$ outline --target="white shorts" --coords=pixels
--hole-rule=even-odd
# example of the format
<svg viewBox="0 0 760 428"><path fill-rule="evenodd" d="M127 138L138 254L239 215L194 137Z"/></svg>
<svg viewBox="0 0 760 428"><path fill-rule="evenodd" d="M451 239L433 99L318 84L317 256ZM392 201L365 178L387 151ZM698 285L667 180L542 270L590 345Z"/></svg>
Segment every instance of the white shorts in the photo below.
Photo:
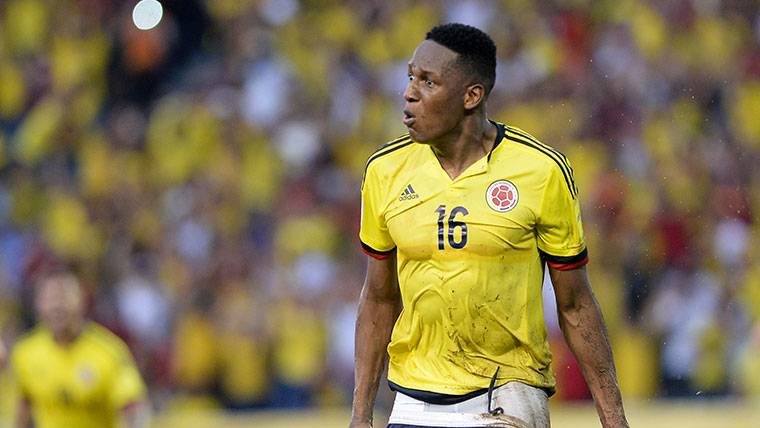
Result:
<svg viewBox="0 0 760 428"><path fill-rule="evenodd" d="M544 390L517 382L510 382L493 390L491 409L501 407L505 413L497 415L488 414L488 393L483 394L454 405L442 405L430 404L405 395L401 393L397 393L389 420L389 424L399 424L436 427L485 427L550 428L548 405L548 396Z"/></svg>

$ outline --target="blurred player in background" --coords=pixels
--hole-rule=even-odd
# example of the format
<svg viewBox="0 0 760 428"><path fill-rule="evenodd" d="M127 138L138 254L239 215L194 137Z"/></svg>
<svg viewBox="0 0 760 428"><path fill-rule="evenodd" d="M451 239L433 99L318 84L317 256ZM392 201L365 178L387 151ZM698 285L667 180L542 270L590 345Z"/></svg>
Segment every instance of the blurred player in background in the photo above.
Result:
<svg viewBox="0 0 760 428"><path fill-rule="evenodd" d="M371 427L374 400L386 357L389 353L388 382L397 395L389 421L389 427L549 427L548 398L555 390L541 301L545 264L553 282L562 330L583 371L604 427L627 427L606 329L584 268L588 260L573 172L564 156L521 130L486 119L486 101L495 81L496 47L489 36L472 26L448 24L432 28L409 62L403 121L410 133L381 147L368 161L362 189L361 245L370 257L357 320L355 388L352 427Z"/></svg>
<svg viewBox="0 0 760 428"><path fill-rule="evenodd" d="M119 427L140 428L149 426L149 407L146 400L146 388L126 344L102 326L85 319L84 296L78 279L70 273L56 273L41 279L35 291L35 307L40 323L35 329L16 343L11 354L10 361L18 390L17 428L28 428L33 420L36 428L76 427L81 428L100 428Z"/></svg>

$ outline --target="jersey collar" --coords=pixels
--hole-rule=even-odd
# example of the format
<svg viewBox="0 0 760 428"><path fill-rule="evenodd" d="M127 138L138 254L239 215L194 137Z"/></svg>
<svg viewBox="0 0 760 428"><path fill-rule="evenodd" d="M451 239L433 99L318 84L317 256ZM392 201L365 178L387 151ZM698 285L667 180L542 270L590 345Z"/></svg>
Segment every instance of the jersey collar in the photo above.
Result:
<svg viewBox="0 0 760 428"><path fill-rule="evenodd" d="M432 163L434 161L441 176L446 177L450 183L454 183L472 176L482 174L487 172L491 157L492 154L497 147L502 142L505 137L505 130L504 125L489 119L488 120L491 124L496 127L497 133L493 146L486 156L478 160L464 171L460 176L452 180L446 173L440 165L431 147L429 151Z"/></svg>
<svg viewBox="0 0 760 428"><path fill-rule="evenodd" d="M505 131L503 125L492 120L488 119L490 123L494 125L497 129L497 133L494 144L487 156L487 162L490 161L492 155L494 151L499 145L505 137Z"/></svg>

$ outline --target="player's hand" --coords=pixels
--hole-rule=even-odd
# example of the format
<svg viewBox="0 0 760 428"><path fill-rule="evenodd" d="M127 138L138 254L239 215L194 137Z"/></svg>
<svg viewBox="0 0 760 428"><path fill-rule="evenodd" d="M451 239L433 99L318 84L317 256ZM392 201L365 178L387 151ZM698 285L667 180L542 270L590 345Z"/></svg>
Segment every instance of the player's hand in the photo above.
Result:
<svg viewBox="0 0 760 428"><path fill-rule="evenodd" d="M358 421L352 420L349 426L349 428L372 428L372 422L366 421Z"/></svg>
<svg viewBox="0 0 760 428"><path fill-rule="evenodd" d="M629 428L628 422L624 414L621 413L612 418L609 418L601 423L604 428Z"/></svg>

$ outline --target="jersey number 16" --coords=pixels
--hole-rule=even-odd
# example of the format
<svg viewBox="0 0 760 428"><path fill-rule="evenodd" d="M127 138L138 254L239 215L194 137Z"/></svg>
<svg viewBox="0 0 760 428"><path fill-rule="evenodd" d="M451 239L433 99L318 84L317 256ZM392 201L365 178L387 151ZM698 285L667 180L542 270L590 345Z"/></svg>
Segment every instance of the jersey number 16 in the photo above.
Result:
<svg viewBox="0 0 760 428"><path fill-rule="evenodd" d="M459 213L465 216L469 214L468 210L464 207L460 206L455 206L450 212L448 219L448 232L447 234L449 246L454 249L461 249L467 244L467 224L463 222L454 220ZM440 205L435 211L438 215L438 250L445 250L444 231L444 220L446 216L446 205ZM458 227L461 231L461 236L459 242L455 238L455 231Z"/></svg>

